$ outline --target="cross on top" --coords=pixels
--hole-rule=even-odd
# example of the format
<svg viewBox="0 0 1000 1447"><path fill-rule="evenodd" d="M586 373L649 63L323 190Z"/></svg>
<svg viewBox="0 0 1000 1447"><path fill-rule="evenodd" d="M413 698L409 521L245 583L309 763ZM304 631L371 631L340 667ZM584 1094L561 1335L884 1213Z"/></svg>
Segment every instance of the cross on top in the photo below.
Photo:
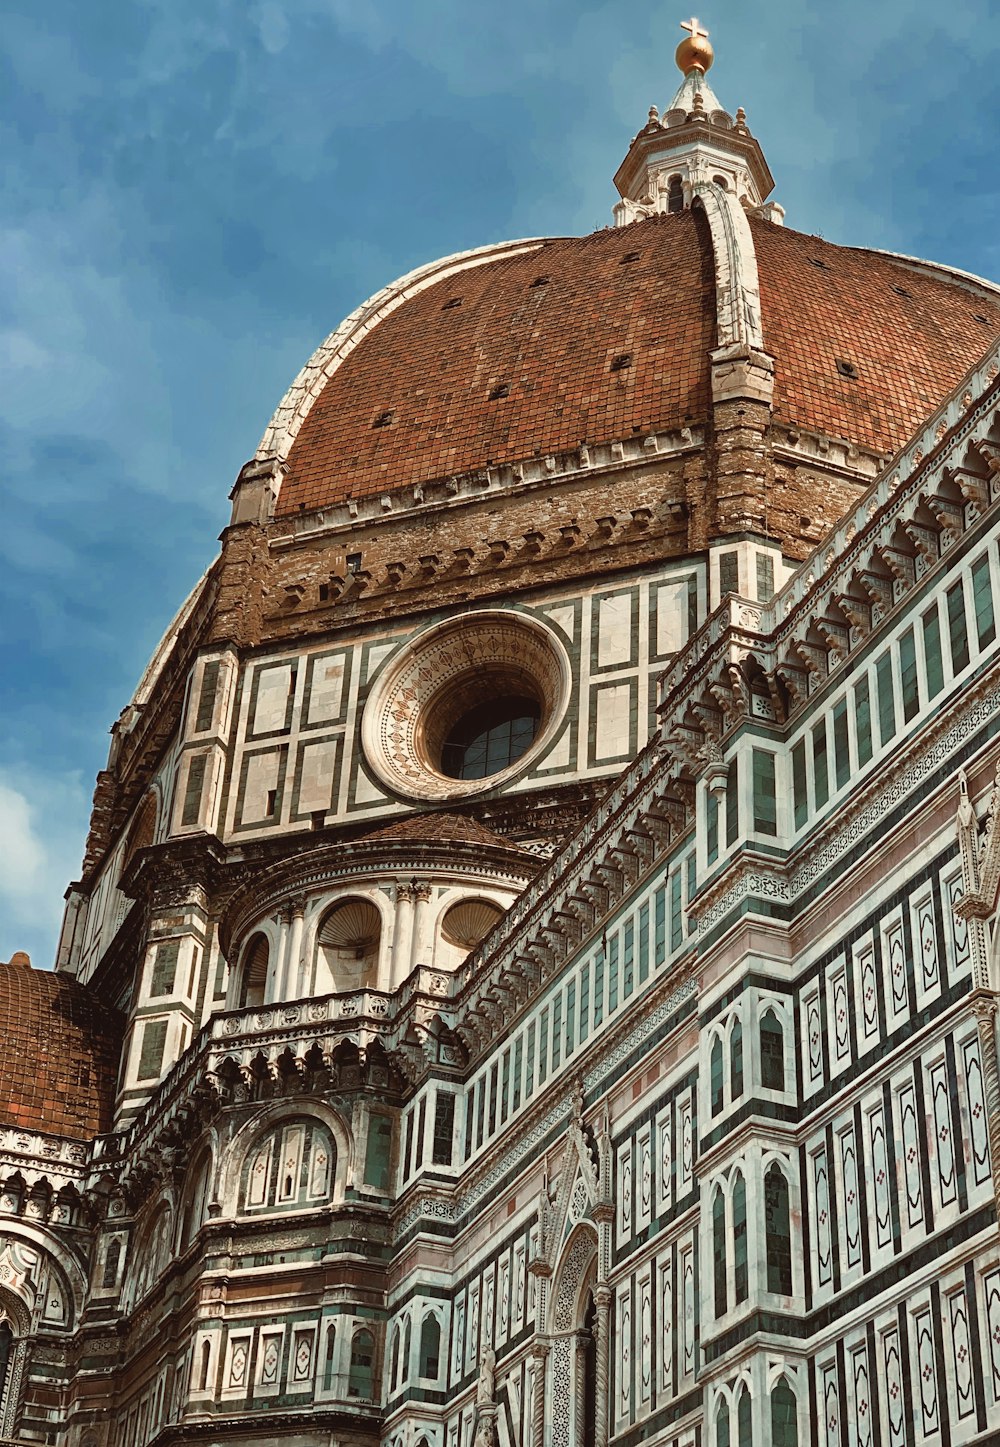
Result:
<svg viewBox="0 0 1000 1447"><path fill-rule="evenodd" d="M697 18L693 17L690 21L680 22L680 28L687 30L690 34L692 39L707 38L709 34L707 30L702 28Z"/></svg>

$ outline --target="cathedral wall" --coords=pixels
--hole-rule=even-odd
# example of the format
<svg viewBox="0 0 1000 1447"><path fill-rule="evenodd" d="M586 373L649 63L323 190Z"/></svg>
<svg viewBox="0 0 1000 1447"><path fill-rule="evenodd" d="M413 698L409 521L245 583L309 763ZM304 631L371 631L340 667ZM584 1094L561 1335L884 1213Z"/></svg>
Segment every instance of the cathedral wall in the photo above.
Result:
<svg viewBox="0 0 1000 1447"><path fill-rule="evenodd" d="M360 628L350 636L300 650L277 650L248 660L241 674L229 744L204 743L189 719L172 814L173 833L212 829L231 842L302 830L315 822L361 822L402 812L405 807L381 789L358 743L364 703L381 671L422 638L411 624ZM541 620L552 632L566 656L573 685L561 725L548 750L512 787L515 793L614 774L644 745L653 722L655 679L665 660L680 648L706 607L703 568L695 560L664 567L649 576L622 575L603 588L555 590L545 597L508 604L508 610Z"/></svg>

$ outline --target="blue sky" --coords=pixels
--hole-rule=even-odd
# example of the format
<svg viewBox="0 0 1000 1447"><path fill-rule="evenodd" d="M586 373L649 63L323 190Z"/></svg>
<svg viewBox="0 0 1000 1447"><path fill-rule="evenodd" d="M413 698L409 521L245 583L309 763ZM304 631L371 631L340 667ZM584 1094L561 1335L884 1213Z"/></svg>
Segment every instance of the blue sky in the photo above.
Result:
<svg viewBox="0 0 1000 1447"><path fill-rule="evenodd" d="M0 207L0 431L4 496L0 554L0 960L25 947L38 965L51 963L64 886L78 874L95 774L106 760L107 734L176 607L215 553L231 485L293 375L318 342L364 297L423 260L509 236L583 233L611 221L612 176L652 102L664 107L679 81L673 62L681 10L628 0L233 0L2 0L0 7L0 144L6 183ZM991 0L819 4L817 0L714 0L701 15L718 50L711 84L730 111L742 103L770 162L789 225L836 241L925 255L1000 280L1000 189L995 162L1000 25Z"/></svg>

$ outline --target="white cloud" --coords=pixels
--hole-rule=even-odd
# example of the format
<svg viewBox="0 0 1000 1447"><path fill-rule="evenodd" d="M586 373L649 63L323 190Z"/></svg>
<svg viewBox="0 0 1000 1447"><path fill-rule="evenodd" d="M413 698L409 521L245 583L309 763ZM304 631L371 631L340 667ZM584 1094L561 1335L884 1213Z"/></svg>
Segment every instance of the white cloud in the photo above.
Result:
<svg viewBox="0 0 1000 1447"><path fill-rule="evenodd" d="M63 907L63 895L70 880L78 875L88 809L87 797L78 775L44 777L33 772L5 770L0 771L0 959L7 960L16 949L28 950L36 967L52 966Z"/></svg>

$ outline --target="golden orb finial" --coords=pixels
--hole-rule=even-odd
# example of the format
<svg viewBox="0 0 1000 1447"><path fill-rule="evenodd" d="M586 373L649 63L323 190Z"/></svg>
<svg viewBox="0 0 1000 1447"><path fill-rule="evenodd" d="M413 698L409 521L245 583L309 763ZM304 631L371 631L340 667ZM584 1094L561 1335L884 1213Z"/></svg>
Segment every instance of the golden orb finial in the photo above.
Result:
<svg viewBox="0 0 1000 1447"><path fill-rule="evenodd" d="M695 69L705 73L711 66L714 60L714 50L708 39L709 32L701 26L698 20L694 17L689 21L681 22L681 28L689 32L688 37L681 41L677 48L675 55L676 63L685 76Z"/></svg>

